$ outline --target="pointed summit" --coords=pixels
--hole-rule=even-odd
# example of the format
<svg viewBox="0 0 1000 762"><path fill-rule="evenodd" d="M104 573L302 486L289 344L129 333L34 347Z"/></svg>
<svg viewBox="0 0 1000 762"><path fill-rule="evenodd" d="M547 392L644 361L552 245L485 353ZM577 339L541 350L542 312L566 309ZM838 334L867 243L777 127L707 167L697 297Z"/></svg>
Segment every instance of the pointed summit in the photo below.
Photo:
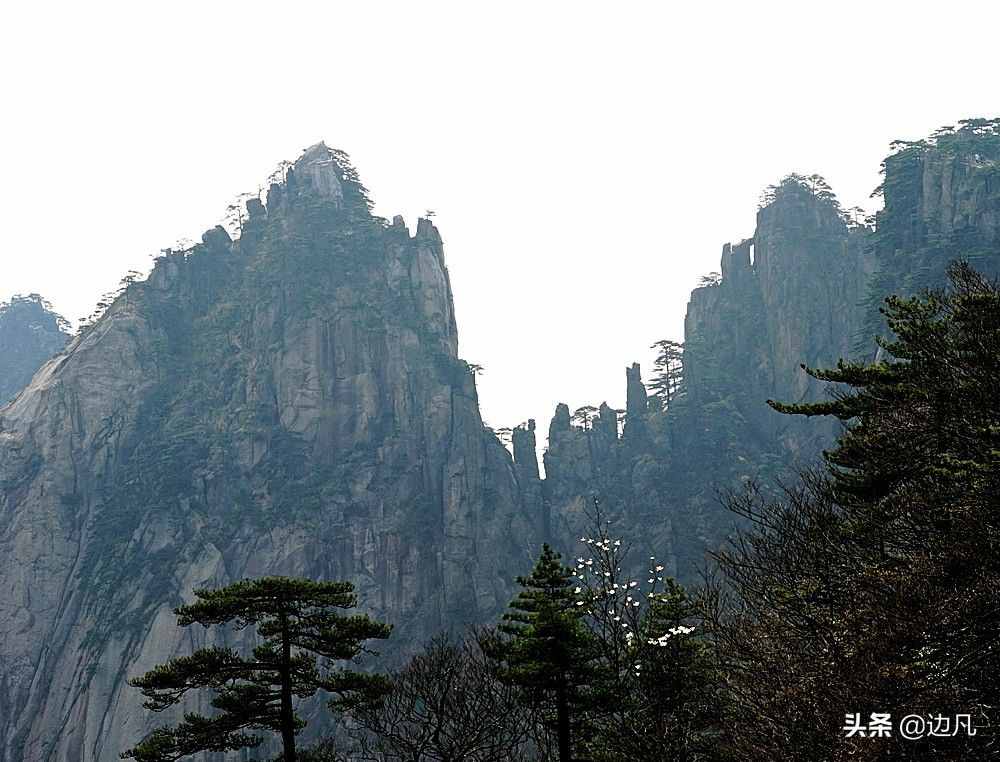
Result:
<svg viewBox="0 0 1000 762"><path fill-rule="evenodd" d="M295 178L299 178L304 181L303 186L311 190L321 197L329 199L339 206L343 203L344 195L341 181L343 170L339 165L332 150L322 141L309 147L293 165L292 170Z"/></svg>

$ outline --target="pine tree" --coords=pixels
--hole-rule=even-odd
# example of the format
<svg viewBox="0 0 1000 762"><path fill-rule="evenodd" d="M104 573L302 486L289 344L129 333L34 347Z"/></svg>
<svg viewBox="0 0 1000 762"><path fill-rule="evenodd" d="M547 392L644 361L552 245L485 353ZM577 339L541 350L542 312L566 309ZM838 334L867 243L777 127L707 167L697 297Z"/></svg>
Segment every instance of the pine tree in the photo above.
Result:
<svg viewBox="0 0 1000 762"><path fill-rule="evenodd" d="M345 582L321 582L281 577L269 577L255 580L245 580L217 590L196 590L197 602L175 609L179 626L230 624L238 630L254 625L261 642L247 658L231 648L215 647L201 649L189 656L176 658L129 682L142 690L147 700L145 706L156 713L177 705L189 690L207 688L216 691L211 705L220 711L212 718L188 712L178 726L157 729L138 745L120 756L145 762L167 762L205 751L222 752L258 747L265 739L254 730L281 734L284 762L297 762L295 736L306 724L295 714L293 700L311 697L320 690L337 695L329 704L334 711L348 709L381 696L385 686L383 677L327 667L323 662L351 660L366 651L365 640L387 638L392 628L361 614L346 615L338 612L358 605L352 584Z"/></svg>
<svg viewBox="0 0 1000 762"><path fill-rule="evenodd" d="M1000 289L961 263L950 268L950 290L887 300L884 312L895 339L879 341L883 355L874 363L839 363L835 370L808 370L814 378L849 385L829 402L773 406L786 414L833 415L848 424L834 449L826 453L827 471L809 475L779 503L760 499L760 494L741 497L734 507L756 526L719 559L735 604L718 619L715 635L725 654L729 685L740 705L753 709L730 718L734 744L744 753L763 759L1000 759L991 728L1000 723L1000 617L995 600L1000 584L1000 375ZM851 713L888 712L896 722L909 715L969 715L979 731L944 737L928 734L917 740L844 737L844 717Z"/></svg>
<svg viewBox="0 0 1000 762"><path fill-rule="evenodd" d="M521 687L529 704L541 710L547 724L555 727L560 762L571 762L574 737L584 729L587 709L595 702L594 687L599 678L594 662L599 656L596 640L582 620L586 607L574 591L573 571L562 565L560 556L545 544L531 575L516 579L523 589L512 602L498 630L508 637L498 648L497 656L503 661L502 678Z"/></svg>
<svg viewBox="0 0 1000 762"><path fill-rule="evenodd" d="M684 347L682 343L662 338L649 348L657 350L652 377L649 387L652 395L657 399L661 409L667 409L679 391L683 380L683 353Z"/></svg>

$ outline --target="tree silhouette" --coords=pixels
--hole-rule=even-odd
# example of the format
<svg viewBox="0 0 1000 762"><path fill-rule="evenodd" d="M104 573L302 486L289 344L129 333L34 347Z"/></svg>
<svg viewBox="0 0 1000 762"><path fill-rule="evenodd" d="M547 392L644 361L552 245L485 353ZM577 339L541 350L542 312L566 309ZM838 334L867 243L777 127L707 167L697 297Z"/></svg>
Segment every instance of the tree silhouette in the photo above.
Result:
<svg viewBox="0 0 1000 762"><path fill-rule="evenodd" d="M498 629L507 639L494 644L491 655L502 661L501 678L523 689L528 704L541 712L547 725L556 731L560 762L571 762L575 735L579 735L594 697L591 689L597 678L594 662L600 656L596 640L582 620L585 607L574 590L574 572L561 564L560 556L545 544L531 575L516 579L523 589L512 602Z"/></svg>
<svg viewBox="0 0 1000 762"><path fill-rule="evenodd" d="M527 748L533 720L530 710L522 704L518 687L499 679L495 663L486 653L498 637L492 631L482 631L460 642L441 635L432 640L401 669L388 677L390 688L383 701L352 711L352 717L365 732L360 743L366 759L375 758L389 762L418 759L428 762L481 762L527 760Z"/></svg>
<svg viewBox="0 0 1000 762"><path fill-rule="evenodd" d="M659 402L661 409L666 409L679 391L683 380L683 344L669 339L663 339L654 343L650 348L657 350L652 377L649 386L651 393Z"/></svg>
<svg viewBox="0 0 1000 762"><path fill-rule="evenodd" d="M578 408L573 412L571 419L573 423L579 426L586 431L590 429L592 420L598 416L599 412L597 407L590 405L586 405Z"/></svg>
<svg viewBox="0 0 1000 762"><path fill-rule="evenodd" d="M207 688L216 691L211 705L221 712L212 718L188 712L178 726L157 729L138 745L120 756L145 762L171 762L203 751L222 752L258 747L265 739L252 731L267 730L282 736L283 762L297 762L295 736L306 724L294 712L293 700L311 697L321 690L338 696L329 703L333 710L351 709L378 698L385 691L385 679L344 669L324 669L319 661L352 660L366 650L365 640L387 638L392 628L360 614L344 615L337 611L356 607L358 600L349 582L323 582L281 577L269 577L256 580L245 580L217 590L196 590L197 602L176 609L179 626L233 624L238 630L254 625L262 641L247 658L231 648L213 647L200 649L190 656L178 657L129 682L142 690L147 708L156 712L178 705L189 690Z"/></svg>

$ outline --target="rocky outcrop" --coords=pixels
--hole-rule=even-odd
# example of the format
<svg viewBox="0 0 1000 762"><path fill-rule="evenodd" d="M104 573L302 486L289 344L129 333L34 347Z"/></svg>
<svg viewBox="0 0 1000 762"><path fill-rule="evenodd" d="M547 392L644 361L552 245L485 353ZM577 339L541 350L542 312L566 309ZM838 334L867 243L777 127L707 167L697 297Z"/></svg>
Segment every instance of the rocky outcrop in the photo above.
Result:
<svg viewBox="0 0 1000 762"><path fill-rule="evenodd" d="M69 327L65 320L55 313L47 302L38 293L25 296L15 296L8 302L0 304L0 406L4 405L26 386L38 369L65 346L69 338Z"/></svg>
<svg viewBox="0 0 1000 762"><path fill-rule="evenodd" d="M474 374L459 357L452 294L440 236L429 220L421 220L413 236L398 217L391 225L371 216L366 194L343 155L321 145L311 148L267 194L267 203L252 203L236 242L220 228L208 232L197 247L161 257L147 280L133 284L0 414L0 711L0 760L111 760L167 716L150 717L126 679L206 641L206 632L176 629L170 610L202 585L217 586L248 576L280 574L355 581L364 610L397 626L388 650L406 650L440 629L493 619L510 598L513 577L529 566L542 532L543 511L519 482L541 484L525 462L515 463L480 419Z"/></svg>
<svg viewBox="0 0 1000 762"><path fill-rule="evenodd" d="M686 315L684 373L688 404L676 412L682 417L707 405L725 403L752 450L771 449L777 441L790 457L812 459L834 431L828 424L807 423L774 413L764 402L768 399L796 402L819 398L824 389L800 369L801 364L816 368L852 356L861 326L861 309L873 268L868 248L869 229L849 224L832 195L814 190L804 178L790 177L774 188L770 201L759 210L753 238L723 248L720 282L694 290Z"/></svg>
<svg viewBox="0 0 1000 762"><path fill-rule="evenodd" d="M961 122L958 128L943 128L926 140L895 142L895 152L884 162L885 178L880 190L884 199L884 208L878 213L873 244L875 272L864 316L865 335L885 334L878 309L884 296L892 293L910 295L923 289L943 286L947 265L956 258L966 259L979 270L993 277L1000 276L1000 149L1000 120L971 119Z"/></svg>
<svg viewBox="0 0 1000 762"><path fill-rule="evenodd" d="M792 177L773 189L768 203L760 209L753 238L723 247L720 278L692 292L685 323L684 381L679 394L667 405L663 399L651 404L637 364L626 370L626 417L620 436L605 404L590 426L572 426L568 408L558 407L550 429L545 488L554 544L572 548L589 520L586 512L596 496L619 533L633 544L638 560L655 554L672 574L692 583L705 563L705 550L719 545L735 523L719 504L718 493L753 478L769 481L814 458L835 433L832 424L793 420L775 413L765 404L768 399L799 401L818 398L824 390L799 369L800 362L819 367L849 356L863 316L860 307L872 269L866 247L869 230L849 224L831 195L811 187L809 179Z"/></svg>
<svg viewBox="0 0 1000 762"><path fill-rule="evenodd" d="M768 190L752 237L723 247L720 274L692 292L685 320L683 385L672 401L650 404L636 365L626 371L627 411L623 435L610 437L608 426L574 425L568 407L558 407L550 428L545 487L553 543L560 547L573 547L593 497L599 497L624 537L666 559L667 569L685 581L696 581L707 550L718 546L734 526L734 519L720 506L719 495L754 478L766 489L812 463L838 432L837 422L779 415L766 405L766 399L796 402L821 399L828 391L799 368L831 366L840 358L871 358L876 353L874 337L886 332L878 309L886 295L943 286L947 264L962 257L987 274L1000 276L1000 120L969 120L923 141L900 143L885 163L884 206L872 227L842 210L822 178L793 176Z"/></svg>

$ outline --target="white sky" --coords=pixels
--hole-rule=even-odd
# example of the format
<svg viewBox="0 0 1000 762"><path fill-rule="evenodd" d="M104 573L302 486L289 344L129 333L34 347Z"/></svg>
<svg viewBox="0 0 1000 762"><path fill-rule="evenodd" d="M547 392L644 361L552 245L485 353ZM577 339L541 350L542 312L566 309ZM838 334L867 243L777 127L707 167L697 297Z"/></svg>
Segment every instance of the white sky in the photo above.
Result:
<svg viewBox="0 0 1000 762"><path fill-rule="evenodd" d="M623 404L625 364L649 360L648 344L662 337L680 338L687 298L699 275L717 269L722 243L751 235L759 192L789 171L824 174L845 206L866 205L891 139L916 138L964 117L1000 115L996 32L1000 9L991 3L847 2L439 2L285 2L49 3L36 1L5 5L0 33L0 144L2 232L0 295L41 291L68 319L79 320L129 269L148 270L151 253L216 224L232 196L257 187L276 163L321 139L350 153L382 216L402 213L411 224L426 209L436 210L455 290L463 357L487 368L479 383L485 419L496 427L535 417L544 431L556 402Z"/></svg>

